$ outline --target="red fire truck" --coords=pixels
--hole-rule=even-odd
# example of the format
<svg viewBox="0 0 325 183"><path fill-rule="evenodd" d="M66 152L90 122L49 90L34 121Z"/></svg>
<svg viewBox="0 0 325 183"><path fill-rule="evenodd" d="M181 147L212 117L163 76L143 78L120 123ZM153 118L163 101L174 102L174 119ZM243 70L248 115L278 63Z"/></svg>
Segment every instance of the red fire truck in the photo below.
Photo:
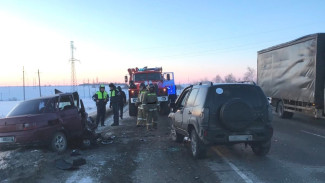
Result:
<svg viewBox="0 0 325 183"><path fill-rule="evenodd" d="M139 87L141 83L147 84L151 83L155 85L159 103L160 106L159 109L160 114L169 114L169 108L168 104L175 101L176 97L176 88L174 82L174 76L173 72L168 72L162 73L162 67L148 68L149 67L139 68L129 68L128 71L130 79L129 80L129 116L137 116L137 106L134 104L137 102L137 98L139 93ZM125 76L125 82L128 83L128 76Z"/></svg>

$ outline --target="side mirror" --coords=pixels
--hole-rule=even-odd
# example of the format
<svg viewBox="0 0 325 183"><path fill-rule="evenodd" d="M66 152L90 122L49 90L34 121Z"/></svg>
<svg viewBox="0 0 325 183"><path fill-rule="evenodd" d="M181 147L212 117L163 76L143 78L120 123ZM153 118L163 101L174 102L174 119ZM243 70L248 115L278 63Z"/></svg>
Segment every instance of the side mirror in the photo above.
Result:
<svg viewBox="0 0 325 183"><path fill-rule="evenodd" d="M125 76L125 83L129 82L128 81L128 76Z"/></svg>
<svg viewBox="0 0 325 183"><path fill-rule="evenodd" d="M167 79L169 82L170 78L170 74L167 74Z"/></svg>

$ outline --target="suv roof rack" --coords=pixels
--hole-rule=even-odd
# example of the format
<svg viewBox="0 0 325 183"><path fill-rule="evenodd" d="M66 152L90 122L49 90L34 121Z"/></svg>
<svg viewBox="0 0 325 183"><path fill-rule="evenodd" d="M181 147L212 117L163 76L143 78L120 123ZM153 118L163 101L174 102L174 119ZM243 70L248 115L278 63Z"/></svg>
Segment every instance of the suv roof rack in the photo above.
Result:
<svg viewBox="0 0 325 183"><path fill-rule="evenodd" d="M257 84L253 81L237 81L236 83L250 84L255 85Z"/></svg>
<svg viewBox="0 0 325 183"><path fill-rule="evenodd" d="M203 82L198 83L198 85L207 84L205 85L211 84L209 85L213 86L213 82L207 81Z"/></svg>

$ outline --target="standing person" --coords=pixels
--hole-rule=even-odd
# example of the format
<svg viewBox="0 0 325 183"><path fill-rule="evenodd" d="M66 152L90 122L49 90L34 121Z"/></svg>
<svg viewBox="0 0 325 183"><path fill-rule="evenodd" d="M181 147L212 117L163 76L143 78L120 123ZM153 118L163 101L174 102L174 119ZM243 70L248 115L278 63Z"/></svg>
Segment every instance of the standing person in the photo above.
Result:
<svg viewBox="0 0 325 183"><path fill-rule="evenodd" d="M142 106L143 97L147 91L146 88L145 83L141 83L139 87L139 91L138 98L136 105L138 106L137 123L137 127L143 126L147 123L146 122L145 120L146 116L144 112L143 105Z"/></svg>
<svg viewBox="0 0 325 183"><path fill-rule="evenodd" d="M92 97L92 98L96 103L97 108L97 112L96 123L98 127L99 121L101 121L101 126L105 126L104 124L106 109L106 105L109 99L108 97L108 93L105 91L105 87L104 85L100 85L99 89Z"/></svg>
<svg viewBox="0 0 325 183"><path fill-rule="evenodd" d="M126 95L124 91L122 90L120 86L118 86L117 89L120 94L119 101L119 108L120 118L123 119L123 109L125 103L126 105Z"/></svg>
<svg viewBox="0 0 325 183"><path fill-rule="evenodd" d="M157 122L156 122L158 117L157 110L158 100L157 95L155 91L155 87L153 84L149 84L148 86L149 90L144 96L143 98L143 102L144 108L146 115L146 120L147 130L151 130L153 128L157 129Z"/></svg>
<svg viewBox="0 0 325 183"><path fill-rule="evenodd" d="M119 98L120 94L119 91L118 91L113 83L111 83L109 84L110 90L110 108L114 109L113 110L113 117L114 121L112 125L110 126L118 126L119 124L119 110L118 106L119 102Z"/></svg>

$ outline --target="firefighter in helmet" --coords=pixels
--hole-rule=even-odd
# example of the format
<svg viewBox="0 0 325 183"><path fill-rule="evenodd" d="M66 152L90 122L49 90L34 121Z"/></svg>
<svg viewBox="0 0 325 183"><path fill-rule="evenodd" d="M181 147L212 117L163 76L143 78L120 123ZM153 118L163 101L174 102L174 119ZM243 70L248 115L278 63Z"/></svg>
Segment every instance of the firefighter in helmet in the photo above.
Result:
<svg viewBox="0 0 325 183"><path fill-rule="evenodd" d="M141 83L139 87L139 91L138 98L136 105L138 106L137 125L137 127L144 126L146 123L145 118L145 114L144 112L142 103L144 94L148 92L147 91L146 88L145 83Z"/></svg>
<svg viewBox="0 0 325 183"><path fill-rule="evenodd" d="M157 121L156 123L158 116L157 112L158 100L157 95L155 89L155 87L152 83L148 85L148 90L150 90L146 93L145 94L143 98L143 102L144 110L146 114L146 120L147 130L151 130L153 128L157 129Z"/></svg>

